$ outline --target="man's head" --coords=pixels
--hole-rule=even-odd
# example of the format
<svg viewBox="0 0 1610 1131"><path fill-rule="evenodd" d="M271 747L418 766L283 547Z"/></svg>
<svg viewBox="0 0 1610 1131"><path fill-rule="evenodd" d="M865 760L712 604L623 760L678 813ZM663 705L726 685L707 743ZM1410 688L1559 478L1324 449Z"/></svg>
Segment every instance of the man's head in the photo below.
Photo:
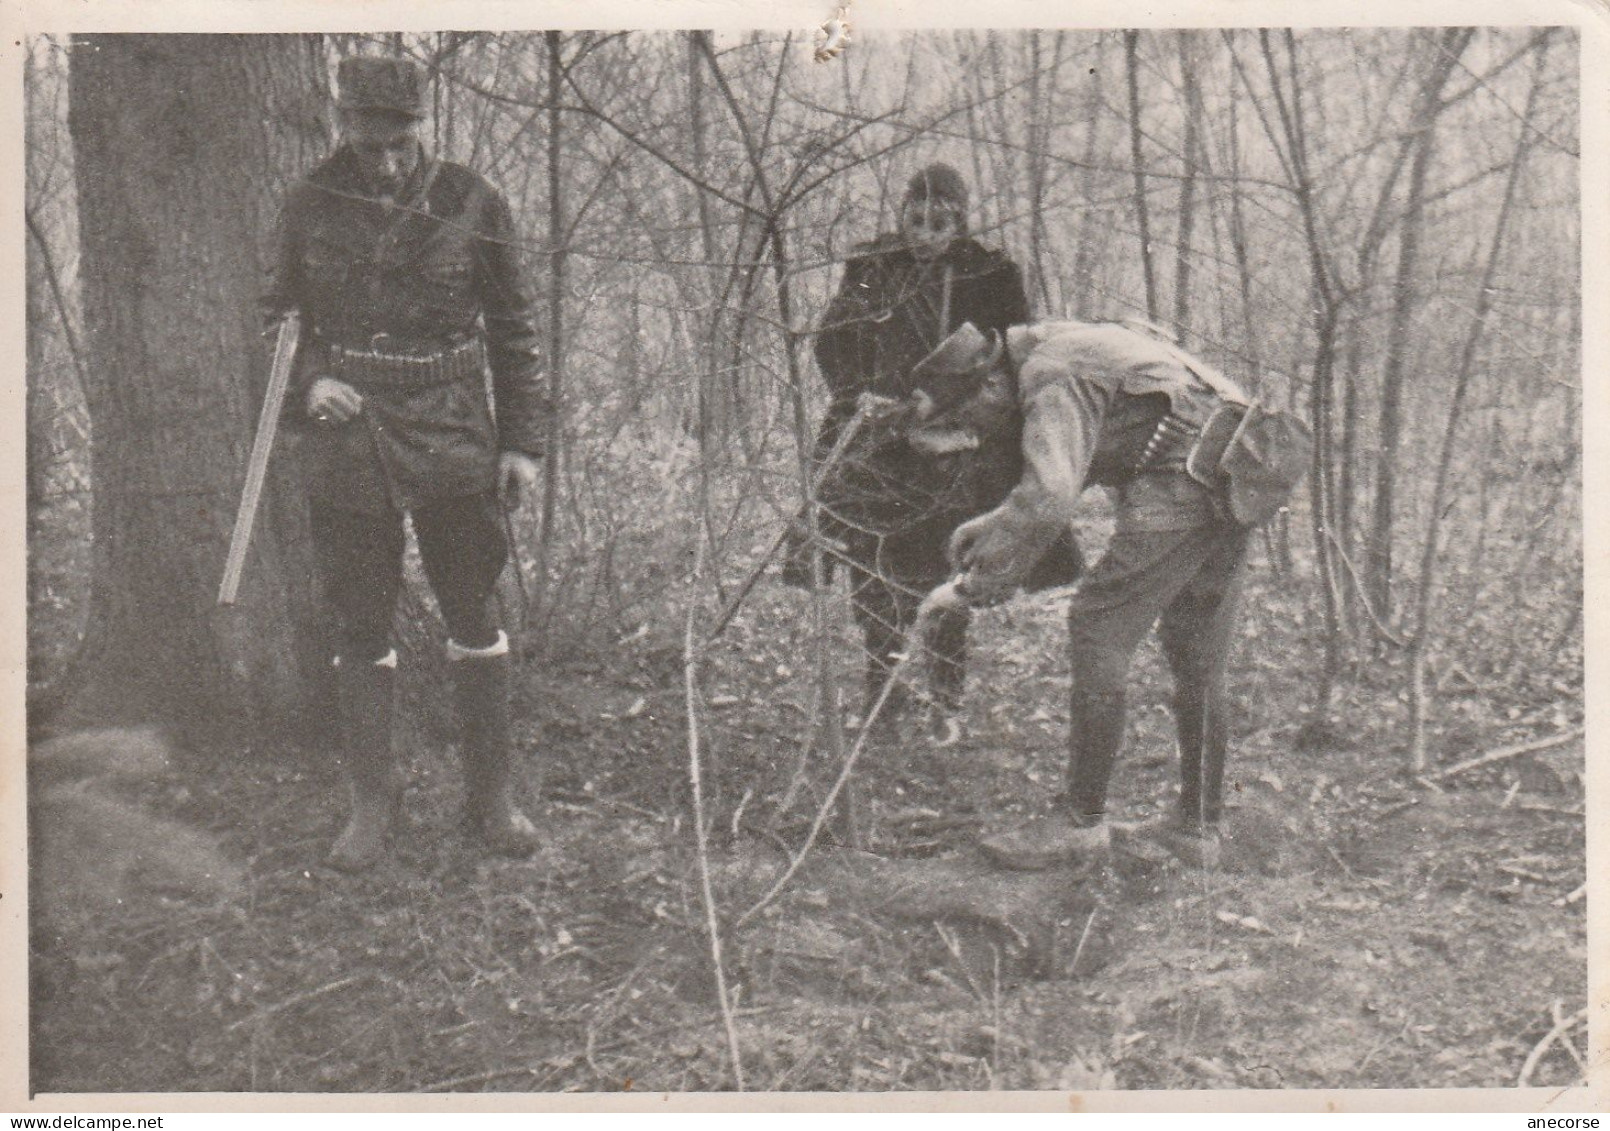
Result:
<svg viewBox="0 0 1610 1131"><path fill-rule="evenodd" d="M913 254L924 259L935 258L946 250L952 241L966 231L967 188L960 174L952 166L936 162L920 170L911 178L903 199L900 220L901 232Z"/></svg>
<svg viewBox="0 0 1610 1131"><path fill-rule="evenodd" d="M1014 436L1020 424L1015 382L1001 336L981 332L970 323L964 323L912 369L918 409L907 439L920 450L936 453L970 450L991 439Z"/></svg>
<svg viewBox="0 0 1610 1131"><path fill-rule="evenodd" d="M378 195L395 195L417 167L420 159L419 126L424 113L424 72L410 60L384 57L362 56L343 59L338 68L338 102L343 142L354 152L369 188Z"/></svg>

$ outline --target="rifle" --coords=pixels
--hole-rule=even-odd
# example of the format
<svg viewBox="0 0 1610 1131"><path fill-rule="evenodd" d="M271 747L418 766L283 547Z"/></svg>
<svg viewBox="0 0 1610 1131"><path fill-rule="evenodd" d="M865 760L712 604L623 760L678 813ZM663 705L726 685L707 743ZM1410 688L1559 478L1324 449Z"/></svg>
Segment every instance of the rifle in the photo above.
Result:
<svg viewBox="0 0 1610 1131"><path fill-rule="evenodd" d="M266 476L266 472L277 430L301 333L300 314L294 311L285 315L278 327L274 357L250 455L240 504L237 512L217 604L228 606L235 602Z"/></svg>

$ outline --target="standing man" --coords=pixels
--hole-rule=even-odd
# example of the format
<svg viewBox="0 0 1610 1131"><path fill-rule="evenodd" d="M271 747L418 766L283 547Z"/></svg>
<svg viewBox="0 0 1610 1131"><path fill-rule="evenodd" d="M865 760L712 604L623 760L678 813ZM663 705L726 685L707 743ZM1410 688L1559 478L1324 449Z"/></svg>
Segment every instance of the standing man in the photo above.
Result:
<svg viewBox="0 0 1610 1131"><path fill-rule="evenodd" d="M912 396L912 367L964 322L996 332L1028 320L1030 310L1017 264L967 235L968 187L954 167L932 163L911 177L901 205L898 230L858 246L816 337L816 358L832 398L817 439L816 459L824 459L864 392L899 400ZM993 438L987 451L929 454L910 447L901 436L870 428L818 490L825 533L843 546L850 569L854 614L863 632L866 654L864 711L877 701L923 596L948 576L945 543L960 522L996 504L1015 480L1016 443L1008 438ZM965 677L968 610L947 611L932 637L935 698L947 730L959 709ZM798 546L790 560L790 578L801 583L809 578ZM883 717L891 722L904 706L900 688L894 690Z"/></svg>
<svg viewBox="0 0 1610 1131"><path fill-rule="evenodd" d="M401 799L403 778L390 743L396 653L389 634L402 582L405 513L411 515L425 571L443 613L462 733L468 831L493 853L522 857L535 848L536 832L517 802L509 706L509 639L492 604L493 589L510 553L501 505L513 505L536 484L548 413L539 381L538 347L517 259L511 212L503 196L472 170L425 153L420 137L426 77L417 64L398 58L358 57L341 60L338 71L340 143L335 152L290 189L275 238L267 314L301 313L305 340L287 400L288 423L302 432L300 450L319 571L335 630L341 764L350 790L350 818L328 857L331 865L346 872L366 869L379 859Z"/></svg>
<svg viewBox="0 0 1610 1131"><path fill-rule="evenodd" d="M1308 463L1307 430L1285 414L1264 412L1223 376L1147 328L1061 321L1009 330L1005 350L965 326L941 352L955 369L990 369L985 392L959 415L991 420L989 401L1021 404L1023 477L998 508L959 527L950 543L963 597L975 605L995 604L1029 577L1049 546L1068 533L1076 504L1087 484L1116 488L1116 530L1107 551L1072 597L1069 614L1072 683L1068 784L1058 813L984 839L982 849L997 865L1017 869L1041 868L1107 849L1110 833L1104 822L1108 786L1125 730L1125 690L1132 654L1155 622L1174 678L1181 789L1177 809L1154 833L1178 856L1201 865L1216 860L1229 717L1225 678L1251 528L1280 509ZM922 448L928 439L918 430L910 442Z"/></svg>

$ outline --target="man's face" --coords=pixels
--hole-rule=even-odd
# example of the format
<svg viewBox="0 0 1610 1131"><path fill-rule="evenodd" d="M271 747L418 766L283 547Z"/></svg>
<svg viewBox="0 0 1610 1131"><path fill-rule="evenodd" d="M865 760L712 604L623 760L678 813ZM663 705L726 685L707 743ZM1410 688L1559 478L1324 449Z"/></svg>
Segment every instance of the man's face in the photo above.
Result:
<svg viewBox="0 0 1610 1131"><path fill-rule="evenodd" d="M385 111L349 110L342 114L343 139L356 156L363 176L370 190L380 196L394 196L414 171L420 159L419 122L405 115Z"/></svg>
<svg viewBox="0 0 1610 1131"><path fill-rule="evenodd" d="M920 259L933 259L943 253L961 230L961 218L955 207L944 201L920 199L907 203L901 215L901 231L912 253Z"/></svg>

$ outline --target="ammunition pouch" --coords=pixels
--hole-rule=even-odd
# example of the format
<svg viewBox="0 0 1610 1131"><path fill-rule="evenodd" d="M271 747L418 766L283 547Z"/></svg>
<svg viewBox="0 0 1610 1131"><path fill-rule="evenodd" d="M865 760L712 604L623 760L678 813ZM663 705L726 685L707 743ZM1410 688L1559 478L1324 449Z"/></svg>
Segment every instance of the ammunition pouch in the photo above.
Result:
<svg viewBox="0 0 1610 1131"><path fill-rule="evenodd" d="M1254 404L1247 406L1226 402L1216 409L1203 426L1185 461L1185 473L1220 497L1234 522L1254 527L1272 518L1285 504L1307 470L1312 454L1312 435L1307 426L1291 414Z"/></svg>

